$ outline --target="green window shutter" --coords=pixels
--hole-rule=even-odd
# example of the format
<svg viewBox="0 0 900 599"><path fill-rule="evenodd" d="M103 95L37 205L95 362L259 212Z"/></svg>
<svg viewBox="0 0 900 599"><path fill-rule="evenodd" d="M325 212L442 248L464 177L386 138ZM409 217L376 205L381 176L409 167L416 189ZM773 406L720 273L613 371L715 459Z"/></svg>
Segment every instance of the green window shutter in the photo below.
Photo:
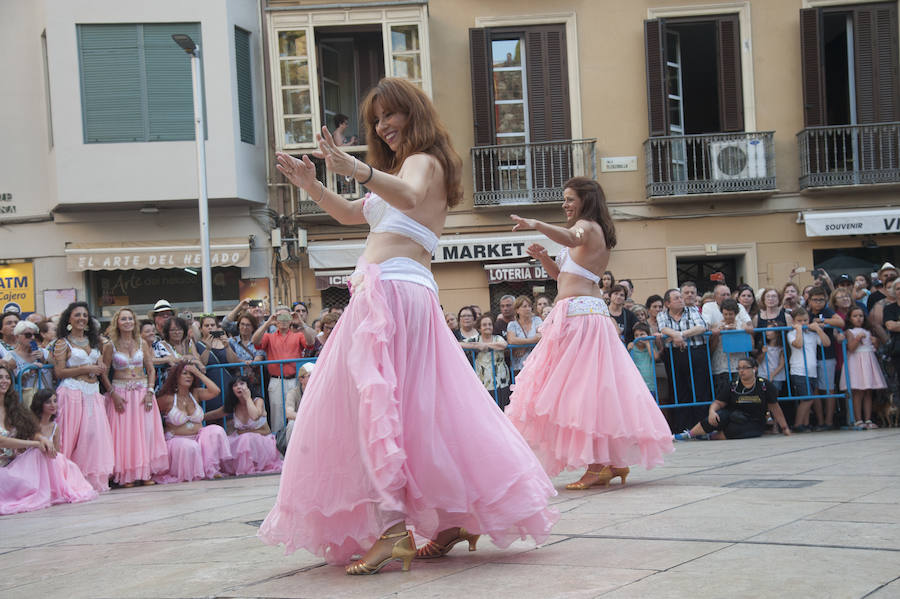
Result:
<svg viewBox="0 0 900 599"><path fill-rule="evenodd" d="M240 125L240 132L241 142L255 144L255 135L251 70L250 39L250 32L235 26L235 49L237 94Z"/></svg>
<svg viewBox="0 0 900 599"><path fill-rule="evenodd" d="M144 141L147 135L144 114L144 86L140 60L140 49L136 25L78 25L78 34L84 143Z"/></svg>
<svg viewBox="0 0 900 599"><path fill-rule="evenodd" d="M194 140L193 93L190 58L176 45L171 36L175 33L188 34L202 50L199 23L143 24L143 43L147 85L147 115L149 124L148 141L165 141Z"/></svg>

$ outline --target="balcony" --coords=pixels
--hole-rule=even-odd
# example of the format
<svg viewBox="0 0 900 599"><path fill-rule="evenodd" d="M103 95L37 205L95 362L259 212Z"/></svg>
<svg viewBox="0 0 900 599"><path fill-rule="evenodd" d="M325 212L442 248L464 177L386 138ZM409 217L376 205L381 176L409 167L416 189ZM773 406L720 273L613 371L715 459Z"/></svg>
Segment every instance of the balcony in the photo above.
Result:
<svg viewBox="0 0 900 599"><path fill-rule="evenodd" d="M799 183L801 190L842 186L900 183L900 122L878 124L810 127L797 134L800 153L801 172Z"/></svg>
<svg viewBox="0 0 900 599"><path fill-rule="evenodd" d="M316 158L310 154L310 158L315 165L317 179L324 184L327 189L349 200L359 199L368 191L365 187L360 185L354 178L348 181L343 177L327 171L324 160ZM325 211L303 190L296 188L294 213L300 217L309 216L321 216L326 215ZM366 152L366 146L354 146L350 148L341 148L364 163Z"/></svg>
<svg viewBox="0 0 900 599"><path fill-rule="evenodd" d="M596 177L595 138L546 142L478 146L471 149L474 185L474 206L493 206L519 204L538 204L548 202L561 202L565 182L574 176Z"/></svg>
<svg viewBox="0 0 900 599"><path fill-rule="evenodd" d="M773 139L773 131L729 134L710 134L652 137L644 142L647 176L646 189L648 198L663 197L720 195L731 194L754 195L767 195L775 190L776 185Z"/></svg>

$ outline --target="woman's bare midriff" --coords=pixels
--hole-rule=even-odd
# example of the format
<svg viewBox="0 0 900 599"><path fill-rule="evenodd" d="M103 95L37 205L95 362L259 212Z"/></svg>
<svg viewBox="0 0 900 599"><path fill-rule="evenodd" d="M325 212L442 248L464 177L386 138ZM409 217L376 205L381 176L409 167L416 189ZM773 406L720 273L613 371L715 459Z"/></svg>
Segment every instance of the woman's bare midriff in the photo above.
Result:
<svg viewBox="0 0 900 599"><path fill-rule="evenodd" d="M431 260L432 256L419 244L405 236L393 233L382 232L384 233L370 233L362 256L368 263L379 263L393 258L402 257L409 258L418 262L430 269Z"/></svg>
<svg viewBox="0 0 900 599"><path fill-rule="evenodd" d="M598 285L581 276L565 272L558 275L557 281L558 289L557 300L572 297L583 296L602 297L602 293Z"/></svg>

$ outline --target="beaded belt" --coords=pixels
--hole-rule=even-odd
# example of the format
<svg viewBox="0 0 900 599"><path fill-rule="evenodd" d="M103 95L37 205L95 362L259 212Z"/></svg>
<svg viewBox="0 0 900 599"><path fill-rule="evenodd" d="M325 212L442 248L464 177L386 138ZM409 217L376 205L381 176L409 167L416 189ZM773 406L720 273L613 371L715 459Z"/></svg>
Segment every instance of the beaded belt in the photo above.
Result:
<svg viewBox="0 0 900 599"><path fill-rule="evenodd" d="M601 298L590 296L577 296L568 298L567 317L596 314L610 316L606 302Z"/></svg>

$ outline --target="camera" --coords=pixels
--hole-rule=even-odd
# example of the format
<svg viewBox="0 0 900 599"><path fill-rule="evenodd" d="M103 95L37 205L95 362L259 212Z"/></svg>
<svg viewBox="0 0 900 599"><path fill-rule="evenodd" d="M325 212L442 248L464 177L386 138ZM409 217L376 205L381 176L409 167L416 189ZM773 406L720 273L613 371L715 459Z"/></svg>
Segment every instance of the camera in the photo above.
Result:
<svg viewBox="0 0 900 599"><path fill-rule="evenodd" d="M256 299L252 299L248 301L248 306L253 307L258 307L262 305L262 300Z"/></svg>
<svg viewBox="0 0 900 599"><path fill-rule="evenodd" d="M210 332L211 337L216 338L217 338L221 337L225 335L225 331L221 330L215 330Z"/></svg>

